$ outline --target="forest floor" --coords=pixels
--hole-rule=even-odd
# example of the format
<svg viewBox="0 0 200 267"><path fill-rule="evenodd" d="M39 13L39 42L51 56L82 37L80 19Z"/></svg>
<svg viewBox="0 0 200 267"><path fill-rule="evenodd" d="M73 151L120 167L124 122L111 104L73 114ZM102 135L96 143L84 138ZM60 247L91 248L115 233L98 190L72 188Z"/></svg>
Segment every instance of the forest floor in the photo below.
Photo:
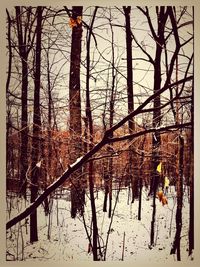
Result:
<svg viewBox="0 0 200 267"><path fill-rule="evenodd" d="M176 261L176 255L170 255L171 247L174 239L176 227L175 221L176 211L176 194L174 189L171 185L168 195L168 205L163 206L157 198L156 201L155 247L150 246L150 231L152 215L152 198L147 198L147 191L143 187L141 220L139 221L137 217L138 211L138 199L134 203L130 203L129 194L128 190L120 190L117 200L118 190L113 190L113 208L117 199L116 206L111 226L111 219L108 218L108 214L102 211L103 201L104 195L103 191L96 192L95 196L98 225L101 246L105 246L108 230L109 236L106 256L106 260L111 261L134 261L139 263L160 262L170 263ZM91 252L88 252L88 241L82 217L78 216L73 220L70 216L70 211L69 190L60 198L53 198L52 209L49 216L45 216L43 207L41 204L38 209L38 237L39 241L32 244L29 241L29 225L25 224L25 219L7 231L7 248L6 259L10 261L24 260L27 261L69 261L73 260L88 261L92 261L93 258ZM183 223L181 235L181 261L187 261L192 259L188 255L188 238L189 216L189 205L187 188L186 187L183 203ZM25 208L29 204L16 197L7 196L7 207L12 213L7 213L7 220L13 217ZM90 235L91 219L91 212L89 195L86 196L86 204L84 216L87 229Z"/></svg>

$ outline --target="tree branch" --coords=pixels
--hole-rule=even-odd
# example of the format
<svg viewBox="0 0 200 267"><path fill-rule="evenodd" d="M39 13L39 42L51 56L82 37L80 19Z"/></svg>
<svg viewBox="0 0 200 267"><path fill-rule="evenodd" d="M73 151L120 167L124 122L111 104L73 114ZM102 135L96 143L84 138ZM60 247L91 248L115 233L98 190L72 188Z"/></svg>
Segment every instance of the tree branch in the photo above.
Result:
<svg viewBox="0 0 200 267"><path fill-rule="evenodd" d="M108 142L110 143L119 142L135 138L140 136L143 135L150 133L157 132L165 132L170 130L175 129L185 128L191 126L191 122L186 123L173 125L157 128L153 128L142 131L136 132L136 133L123 136L119 137L110 138Z"/></svg>
<svg viewBox="0 0 200 267"><path fill-rule="evenodd" d="M149 102L169 88L188 81L192 80L193 76L190 76L186 78L172 84L168 85L165 86L152 95L145 101L136 109L115 125L106 131L102 140L98 143L87 153L82 157L76 160L76 162L70 165L70 166L57 180L47 187L45 191L28 207L22 212L18 215L6 223L6 229L8 229L15 225L17 223L24 219L32 213L46 198L49 195L54 191L68 179L70 175L80 168L89 159L105 145L109 143L110 142L109 137L114 131L118 129L122 126L130 119L141 112L142 110ZM164 130L162 128L158 128L157 130L161 129L160 131ZM143 134L141 133L137 133L138 136ZM149 131L153 131L153 129L149 129ZM185 127L190 125L185 124ZM175 125L170 127L175 128ZM176 124L176 128L178 127ZM166 131L167 127L165 127ZM147 133L146 131L143 132Z"/></svg>

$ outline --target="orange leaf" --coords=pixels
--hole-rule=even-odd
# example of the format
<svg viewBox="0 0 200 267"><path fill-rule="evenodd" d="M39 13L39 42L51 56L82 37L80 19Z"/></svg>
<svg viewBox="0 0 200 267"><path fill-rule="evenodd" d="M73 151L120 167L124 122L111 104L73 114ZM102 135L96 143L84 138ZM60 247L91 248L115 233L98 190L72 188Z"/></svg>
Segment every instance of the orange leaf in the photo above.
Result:
<svg viewBox="0 0 200 267"><path fill-rule="evenodd" d="M168 204L168 201L166 196L163 196L162 199L162 204L163 206Z"/></svg>
<svg viewBox="0 0 200 267"><path fill-rule="evenodd" d="M69 21L69 25L72 29L74 26L77 26L76 20L75 20L72 18L71 17Z"/></svg>
<svg viewBox="0 0 200 267"><path fill-rule="evenodd" d="M161 201L164 195L162 190L161 190L157 192L157 194L159 201Z"/></svg>

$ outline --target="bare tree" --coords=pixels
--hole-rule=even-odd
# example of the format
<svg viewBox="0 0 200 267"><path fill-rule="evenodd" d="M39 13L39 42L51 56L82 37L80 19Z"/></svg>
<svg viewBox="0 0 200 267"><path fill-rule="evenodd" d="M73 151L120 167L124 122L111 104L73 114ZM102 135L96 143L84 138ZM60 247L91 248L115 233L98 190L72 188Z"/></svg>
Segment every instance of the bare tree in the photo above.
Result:
<svg viewBox="0 0 200 267"><path fill-rule="evenodd" d="M70 18L72 27L71 57L70 62L70 71L69 94L69 102L70 118L70 136L71 140L70 155L70 163L74 162L76 158L80 157L82 152L82 142L81 137L82 133L81 120L81 108L80 85L80 73L81 51L82 25L82 6L74 6L72 9L72 14ZM71 176L73 184L71 188L71 215L73 219L75 217L77 212L83 213L84 202L84 189L81 184L81 179L82 173L79 169L72 177Z"/></svg>
<svg viewBox="0 0 200 267"><path fill-rule="evenodd" d="M165 40L164 34L165 30L165 27L168 16L168 10L163 7L156 7L157 17L157 26L158 24L157 35L155 32L153 28L152 27L152 23L148 14L148 9L146 12L149 23L150 28L154 38L156 42L156 48L154 64L154 93L158 91L161 86L161 63L162 47L164 46ZM159 149L161 142L160 138L160 134L159 132L155 132L154 136L153 134L152 145L153 145L152 149L153 179L153 184L152 188L153 194L153 211L152 215L151 234L151 240L150 242L152 246L154 243L154 228L156 208L156 195L159 177L159 175L157 171L157 166L159 165L160 159L159 153ZM153 127L159 127L161 123L161 112L159 108L161 104L160 100L160 96L159 96L154 99L153 125Z"/></svg>
<svg viewBox="0 0 200 267"><path fill-rule="evenodd" d="M128 106L128 113L132 112L134 109L134 104L133 83L133 69L132 58L133 60L132 51L132 35L130 19L131 10L131 6L127 6L126 8L124 5L123 10L124 10L126 25L125 23L126 33L126 52L127 60L126 58L127 64L127 86ZM132 194L132 202L134 202L134 198L139 196L138 195L138 177L136 171L136 158L135 151L134 153L135 148L130 139L129 161L129 166L128 175L131 182ZM133 133L135 130L135 122L131 119L128 124L129 124L129 134Z"/></svg>
<svg viewBox="0 0 200 267"><path fill-rule="evenodd" d="M116 79L117 73L115 67L115 57L114 36L114 32L112 22L111 10L110 9L109 19L108 17L111 34L111 86L109 98L109 121L108 125L110 129L113 125L114 123L115 107L116 87ZM107 201L109 197L109 202L108 217L111 218L112 210L112 184L114 172L113 171L113 159L112 155L114 151L112 144L111 144L105 149L107 149L107 153L111 155L105 162L105 169L104 178L105 194L104 198L103 211L106 212L107 210ZM111 137L112 139L113 135L111 132L110 139Z"/></svg>
<svg viewBox="0 0 200 267"><path fill-rule="evenodd" d="M94 141L93 123L91 107L90 96L90 71L91 67L90 62L90 50L92 31L94 22L98 7L95 7L92 18L89 28L87 32L86 49L86 130L88 134L86 135L89 137L86 141L89 143L88 147L90 151L93 147ZM99 252L100 248L98 248L98 230L97 221L96 210L94 192L94 178L93 161L91 161L87 164L89 164L88 168L89 184L90 200L91 204L92 216L92 232L93 230L92 237L93 235L92 241L93 239L92 245L93 257L94 261L100 260L99 259L99 255L98 250Z"/></svg>
<svg viewBox="0 0 200 267"><path fill-rule="evenodd" d="M33 127L32 150L31 178L31 203L33 203L37 197L38 189L38 182L40 170L40 166L37 165L40 159L40 144L41 146L40 139L41 125L40 102L40 91L41 83L40 85L41 63L41 44L42 22L42 17L43 7L37 7L36 14L37 14L36 37L35 63L35 74L34 85L35 83L34 92L34 104ZM37 220L37 210L30 214L30 242L38 241Z"/></svg>
<svg viewBox="0 0 200 267"><path fill-rule="evenodd" d="M191 109L191 119L192 125L191 134L191 138L190 145L191 151L190 156L191 154L190 165L190 176L189 174L190 180L189 184L190 186L190 208L189 227L189 255L193 255L192 254L194 247L194 82L193 82L192 86L192 90ZM194 6L192 11L193 13L193 37L194 35ZM193 70L193 76L194 74L194 68ZM193 44L193 48L194 50L194 46Z"/></svg>
<svg viewBox="0 0 200 267"><path fill-rule="evenodd" d="M26 198L26 186L27 182L26 179L26 175L28 167L28 131L29 133L28 126L28 116L27 107L28 85L28 56L32 48L32 45L34 41L35 34L31 34L31 32L35 18L32 18L32 7L27 7L27 8L16 6L15 8L16 14L17 32L19 53L21 61L22 67L22 75L21 106L21 141L20 170L21 192ZM24 16L26 16L27 21L28 22L24 23Z"/></svg>
<svg viewBox="0 0 200 267"><path fill-rule="evenodd" d="M177 260L179 261L181 260L180 247L181 234L182 224L182 214L183 196L183 164L184 146L184 138L181 136L179 136L179 148L178 157L179 167L178 174L178 178L176 182L177 192L177 202L176 221L176 233L175 237L171 251L171 254L175 254L176 251L177 253Z"/></svg>

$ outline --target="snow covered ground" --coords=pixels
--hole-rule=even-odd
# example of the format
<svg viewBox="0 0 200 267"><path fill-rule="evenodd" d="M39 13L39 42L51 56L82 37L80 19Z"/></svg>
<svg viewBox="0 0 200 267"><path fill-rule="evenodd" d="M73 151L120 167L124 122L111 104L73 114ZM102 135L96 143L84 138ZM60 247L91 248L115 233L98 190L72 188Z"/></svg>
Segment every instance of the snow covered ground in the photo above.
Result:
<svg viewBox="0 0 200 267"><path fill-rule="evenodd" d="M147 192L143 188L141 221L137 220L138 206L138 199L133 203L127 204L128 200L128 190L121 190L119 196L110 230L106 259L109 261L122 261L123 241L124 239L124 261L131 261L140 263L159 262L170 263L176 261L176 255L170 255L171 246L174 239L175 231L176 200L174 187L171 187L168 194L168 205L164 206L156 199L156 214L155 235L156 245L150 248L150 232L152 212L152 199L147 199ZM7 260L44 261L70 261L75 260L88 261L92 261L92 254L88 252L88 241L82 217L78 216L74 220L70 216L70 202L67 195L53 200L52 211L50 216L45 216L43 206L38 207L38 231L39 241L32 244L29 241L29 225L24 224L24 220L7 231L7 251L6 256ZM111 219L109 219L107 214L102 211L104 193L101 191L95 193L98 224L99 233L101 237L101 245L106 244L106 239ZM189 261L188 252L189 203L186 190L184 197L183 216L183 223L181 237L181 257L182 261ZM7 199L7 205L8 209L12 204L11 218L25 208L25 204L15 197ZM89 196L87 194L84 218L90 235L91 224L91 210L90 205ZM113 190L113 208L117 195L117 190Z"/></svg>

